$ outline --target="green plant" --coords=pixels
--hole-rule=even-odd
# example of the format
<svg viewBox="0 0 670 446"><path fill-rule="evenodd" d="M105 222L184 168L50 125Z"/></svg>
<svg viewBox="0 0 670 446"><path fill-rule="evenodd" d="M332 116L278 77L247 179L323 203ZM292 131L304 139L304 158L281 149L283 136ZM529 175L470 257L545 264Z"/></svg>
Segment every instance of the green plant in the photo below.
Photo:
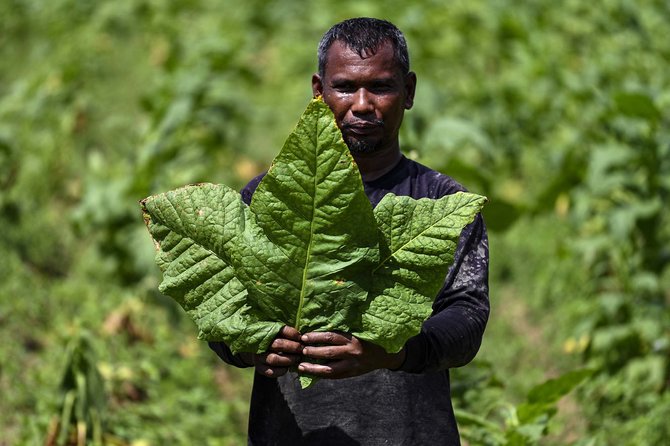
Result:
<svg viewBox="0 0 670 446"><path fill-rule="evenodd" d="M477 414L464 410L456 410L456 415L464 438L474 444L490 446L526 446L537 445L541 439L547 435L549 422L557 411L557 402L594 373L587 369L569 371L557 378L551 379L533 387L522 402L516 405L508 403L503 404L499 401L492 401L484 414Z"/></svg>
<svg viewBox="0 0 670 446"><path fill-rule="evenodd" d="M97 360L87 334L79 333L71 339L67 348L63 376L60 386L63 397L61 405L61 417L55 417L50 427L46 442L48 446L61 446L75 444L80 446L85 444L102 445L104 429L104 412L107 400L104 387L104 381L97 367Z"/></svg>
<svg viewBox="0 0 670 446"><path fill-rule="evenodd" d="M259 185L250 206L246 206L237 192L222 185L191 186L142 200L146 223L158 249L157 261L164 273L161 291L176 298L198 324L202 339L225 340L233 351L263 352L284 324L304 332L318 330L343 330L380 345L390 352L397 352L411 336L415 335L432 310L432 301L440 288L453 257L462 228L472 221L487 199L474 194L458 193L433 200L388 195L373 209L365 194L361 178L328 106L318 98L311 102L270 169Z"/></svg>

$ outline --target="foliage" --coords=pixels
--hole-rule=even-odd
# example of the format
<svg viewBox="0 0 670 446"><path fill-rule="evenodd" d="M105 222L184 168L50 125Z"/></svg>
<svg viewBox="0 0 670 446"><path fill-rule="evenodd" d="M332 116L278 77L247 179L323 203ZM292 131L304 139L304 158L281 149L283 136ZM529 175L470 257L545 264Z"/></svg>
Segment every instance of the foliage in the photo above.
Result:
<svg viewBox="0 0 670 446"><path fill-rule="evenodd" d="M158 284L152 249L136 213L139 198L185 184L203 181L239 186L266 167L310 95L309 77L315 69L315 43L331 23L359 14L388 18L405 31L418 80L416 105L405 117L401 138L403 150L431 167L440 169L491 200L483 212L491 233L491 319L478 360L453 374L455 405L468 413L485 414L495 399L507 408L523 404L531 386L585 365L596 371L572 394L558 402L558 413L550 419L542 444L662 444L667 434L670 282L668 204L670 79L665 68L670 54L668 2L619 0L550 2L546 0L520 2L487 0L443 2L390 0L381 4L360 1L264 2L119 0L98 2L11 0L0 3L0 276L0 334L5 341L0 349L0 444L43 444L51 418L60 415L60 380L66 346L80 329L88 330L108 397L104 433L118 444L238 444L243 441L250 374L222 366L204 346L190 341L193 327L176 305L153 291ZM500 415L488 419L500 429L507 429ZM138 328L152 326L151 336Z"/></svg>
<svg viewBox="0 0 670 446"><path fill-rule="evenodd" d="M84 445L90 440L96 445L102 444L103 416L106 400L103 379L97 367L97 362L89 340L86 335L79 335L71 340L66 353L66 363L61 384L63 395L60 418L54 420L50 426L50 430L47 436L46 444L50 446L71 444Z"/></svg>
<svg viewBox="0 0 670 446"><path fill-rule="evenodd" d="M308 106L293 132L261 181L248 208L237 192L224 185L204 184L189 186L141 200L145 221L158 250L157 261L165 276L159 290L178 301L198 325L201 338L214 341L224 340L234 352L265 352L283 325L292 326L301 332L337 330L348 332L382 346L389 352L398 352L408 339L418 333L423 322L431 313L433 300L441 287L453 258L461 229L471 222L484 204L485 197L461 192L436 199L416 199L387 194L373 211L365 194L360 174L342 138L331 111L320 99L315 99Z"/></svg>
<svg viewBox="0 0 670 446"><path fill-rule="evenodd" d="M548 380L532 388L521 403L516 406L509 404L500 406L500 401L491 401L484 414L478 414L458 409L456 413L464 439L474 444L497 446L521 446L537 444L547 433L549 422L558 410L556 404L558 400L567 394L592 374L591 370L584 369L570 371L557 378Z"/></svg>
<svg viewBox="0 0 670 446"><path fill-rule="evenodd" d="M586 391L587 397L595 403L591 410L605 416L597 423L613 436L629 429L629 412L646 413L662 402L670 384L670 312L667 292L670 274L670 259L667 203L670 198L670 146L668 142L670 133L659 124L663 116L650 95L640 92L620 92L613 96L611 108L604 116L609 132L601 136L590 157L584 183L573 191L575 206L573 221L578 223L581 234L574 247L593 274L594 295L599 310L583 320L579 329L587 341L583 354L586 362L600 371ZM656 427L661 431L667 423L663 422ZM638 425L640 421L633 419L631 423ZM635 444L655 444L642 441Z"/></svg>

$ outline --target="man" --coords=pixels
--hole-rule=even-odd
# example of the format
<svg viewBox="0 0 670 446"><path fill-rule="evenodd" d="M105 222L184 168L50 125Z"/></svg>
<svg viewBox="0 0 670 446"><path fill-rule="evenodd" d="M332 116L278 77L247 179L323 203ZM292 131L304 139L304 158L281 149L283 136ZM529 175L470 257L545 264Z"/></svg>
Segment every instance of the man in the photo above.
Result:
<svg viewBox="0 0 670 446"><path fill-rule="evenodd" d="M432 316L424 323L421 333L410 339L398 354L388 354L380 347L345 333L299 333L291 327L284 327L266 354L232 354L223 343L209 344L225 361L240 367L255 366L256 372L250 407L249 444L384 445L459 444L459 436L450 399L449 368L461 366L472 360L478 350L488 317L488 244L484 225L480 216L462 232L454 263L434 304ZM463 190L454 180L404 157L400 150L398 135L405 110L413 106L417 76L410 70L406 43L402 33L391 23L377 19L359 18L344 21L332 27L321 40L318 51L319 71L311 77L314 96L321 95L333 112L337 123L362 175L365 191L374 207L386 193L435 198ZM307 390L301 390L296 374L288 369L296 366L302 372L322 378ZM241 193L247 204L263 175L250 182Z"/></svg>

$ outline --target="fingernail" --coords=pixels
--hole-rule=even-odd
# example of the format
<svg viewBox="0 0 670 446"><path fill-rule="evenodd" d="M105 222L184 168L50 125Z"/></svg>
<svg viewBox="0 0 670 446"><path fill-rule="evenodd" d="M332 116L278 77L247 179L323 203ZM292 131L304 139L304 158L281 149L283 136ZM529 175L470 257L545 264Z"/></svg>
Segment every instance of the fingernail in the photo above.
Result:
<svg viewBox="0 0 670 446"><path fill-rule="evenodd" d="M301 335L301 340L304 342L308 342L309 339L307 335L303 335L302 337Z"/></svg>

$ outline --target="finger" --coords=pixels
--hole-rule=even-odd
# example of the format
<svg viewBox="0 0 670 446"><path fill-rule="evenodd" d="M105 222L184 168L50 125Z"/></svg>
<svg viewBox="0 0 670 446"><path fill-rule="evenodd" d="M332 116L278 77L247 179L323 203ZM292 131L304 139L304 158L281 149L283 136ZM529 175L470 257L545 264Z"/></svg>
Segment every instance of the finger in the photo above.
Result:
<svg viewBox="0 0 670 446"><path fill-rule="evenodd" d="M264 354L253 354L252 359L253 364L257 367L266 364L266 359L268 354Z"/></svg>
<svg viewBox="0 0 670 446"><path fill-rule="evenodd" d="M324 378L328 377L332 377L333 373L332 365L328 364L318 364L307 362L301 362L298 366L298 372L306 374L313 376Z"/></svg>
<svg viewBox="0 0 670 446"><path fill-rule="evenodd" d="M336 361L325 364L319 364L307 362L303 362L298 365L298 372L321 378L338 379L348 377L354 375L353 371L346 361Z"/></svg>
<svg viewBox="0 0 670 446"><path fill-rule="evenodd" d="M301 356L297 355L290 355L271 353L267 355L264 366L265 365L273 367L290 367L297 364L301 361Z"/></svg>
<svg viewBox="0 0 670 446"><path fill-rule="evenodd" d="M299 331L294 328L290 326L284 326L280 331L278 337L289 339L298 342L302 341L301 340L301 335Z"/></svg>
<svg viewBox="0 0 670 446"><path fill-rule="evenodd" d="M339 345L335 346L329 345L324 346L307 346L302 350L302 354L307 357L315 359L328 360L332 360L341 359L351 355L348 346L343 346Z"/></svg>
<svg viewBox="0 0 670 446"><path fill-rule="evenodd" d="M303 347L304 347L302 343L282 338L276 338L272 343L269 350L273 352L280 352L296 354L300 354Z"/></svg>
<svg viewBox="0 0 670 446"><path fill-rule="evenodd" d="M278 367L272 367L265 365L257 365L255 369L257 373L270 378L276 378L282 376L288 372L288 368Z"/></svg>
<svg viewBox="0 0 670 446"><path fill-rule="evenodd" d="M321 344L340 345L344 345L349 343L351 339L351 335L343 333L333 332L310 332L302 335L301 340L303 343L310 344Z"/></svg>

